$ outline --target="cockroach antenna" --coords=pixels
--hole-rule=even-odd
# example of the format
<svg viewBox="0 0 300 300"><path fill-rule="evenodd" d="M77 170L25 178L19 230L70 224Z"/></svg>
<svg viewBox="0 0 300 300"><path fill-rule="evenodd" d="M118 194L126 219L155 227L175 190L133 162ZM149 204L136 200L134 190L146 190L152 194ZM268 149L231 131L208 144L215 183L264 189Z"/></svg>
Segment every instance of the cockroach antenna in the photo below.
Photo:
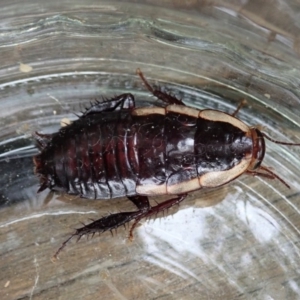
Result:
<svg viewBox="0 0 300 300"><path fill-rule="evenodd" d="M296 146L300 146L300 143L296 143L284 142L276 140L270 137L266 134L263 132L261 132L264 137L274 143L283 145Z"/></svg>

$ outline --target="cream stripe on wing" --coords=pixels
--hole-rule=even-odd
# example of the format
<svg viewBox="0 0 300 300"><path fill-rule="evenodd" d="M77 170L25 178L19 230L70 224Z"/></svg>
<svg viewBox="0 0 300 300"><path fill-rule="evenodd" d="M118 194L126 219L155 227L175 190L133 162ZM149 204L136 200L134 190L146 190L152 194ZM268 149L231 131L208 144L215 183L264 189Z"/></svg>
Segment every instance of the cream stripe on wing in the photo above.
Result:
<svg viewBox="0 0 300 300"><path fill-rule="evenodd" d="M234 179L239 176L246 171L251 161L251 157L247 157L249 158L243 158L239 164L232 168L228 170L224 171L215 171L209 172L199 177L199 181L201 186L204 187L216 187L224 184Z"/></svg>
<svg viewBox="0 0 300 300"><path fill-rule="evenodd" d="M236 127L237 127L244 132L249 132L250 130L249 126L248 126L236 118L230 115L220 111L215 110L211 110L207 109L208 110L204 110L200 111L199 116L201 118L212 121L216 121L229 123Z"/></svg>

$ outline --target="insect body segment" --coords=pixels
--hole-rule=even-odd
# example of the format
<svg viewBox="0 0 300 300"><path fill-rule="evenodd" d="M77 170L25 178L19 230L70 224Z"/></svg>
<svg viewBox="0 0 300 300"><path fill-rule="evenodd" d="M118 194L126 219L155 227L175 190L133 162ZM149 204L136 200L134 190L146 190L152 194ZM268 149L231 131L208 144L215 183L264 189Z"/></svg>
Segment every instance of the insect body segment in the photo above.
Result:
<svg viewBox="0 0 300 300"><path fill-rule="evenodd" d="M144 108L133 110L125 109L102 113L92 113L83 117L52 136L51 140L39 155L35 157L36 171L41 177L41 189L49 188L53 190L62 190L71 194L76 194L86 198L99 199L108 199L125 196L140 195L179 194L205 187L219 186L231 180L246 171L250 163L253 145L252 138L238 127L226 122L209 120L201 117L201 111L190 108L188 112L179 113L177 107L172 104L156 111L156 108ZM220 112L219 119L231 117Z"/></svg>
<svg viewBox="0 0 300 300"><path fill-rule="evenodd" d="M264 136L257 128L251 128L233 116L216 110L198 110L184 105L181 100L151 87L144 77L140 70L136 71L150 92L165 103L165 107L146 107L136 108L134 97L130 94L123 94L108 101L98 102L85 111L79 119L51 135L36 134L37 143L41 151L34 159L35 171L40 178L41 185L39 191L49 188L92 199L108 199L127 196L137 207L137 211L117 213L97 220L79 229L63 243L62 247L56 252L55 257L73 236L80 237L84 235L114 229L134 219L130 234L138 222L143 218L152 216L183 201L188 193L195 190L220 186L229 182L246 172L253 175L262 176L273 179L279 177L265 167L260 167L265 151ZM157 195L172 195L171 199L151 207L147 197Z"/></svg>

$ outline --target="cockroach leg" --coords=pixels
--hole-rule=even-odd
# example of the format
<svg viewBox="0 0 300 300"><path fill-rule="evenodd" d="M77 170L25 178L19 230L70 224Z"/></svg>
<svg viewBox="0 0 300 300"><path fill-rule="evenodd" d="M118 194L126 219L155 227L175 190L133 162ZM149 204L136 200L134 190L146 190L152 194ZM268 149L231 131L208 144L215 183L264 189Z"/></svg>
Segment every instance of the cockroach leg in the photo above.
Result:
<svg viewBox="0 0 300 300"><path fill-rule="evenodd" d="M66 245L73 237L78 236L77 241L79 241L82 236L85 235L95 234L96 232L101 233L108 231L112 232L112 230L124 225L134 219L138 218L146 212L151 209L149 202L148 197L144 196L133 196L127 198L131 201L136 205L139 210L132 212L124 212L113 214L107 216L97 220L89 224L77 229L75 231L70 237L63 242L61 246L56 252L53 257L54 259L58 259L58 254L63 250Z"/></svg>
<svg viewBox="0 0 300 300"><path fill-rule="evenodd" d="M135 101L133 95L129 93L125 93L127 94L122 94L109 100L104 101L102 102L98 102L98 101L89 108L84 111L82 116L80 117L85 117L89 115L106 112L113 111L128 109L131 109L135 107Z"/></svg>
<svg viewBox="0 0 300 300"><path fill-rule="evenodd" d="M140 210L147 211L151 208L149 202L148 197L146 196L128 196L128 199Z"/></svg>
<svg viewBox="0 0 300 300"><path fill-rule="evenodd" d="M182 101L171 95L167 93L163 92L158 89L153 89L144 76L141 70L138 68L136 71L137 75L139 75L139 76L145 85L148 90L156 97L162 101L168 104L175 104L185 106L185 105Z"/></svg>
<svg viewBox="0 0 300 300"><path fill-rule="evenodd" d="M251 175L254 176L258 176L270 179L277 179L282 183L288 188L290 188L290 187L284 180L274 173L268 168L264 166L260 166L258 170L253 171L247 170L246 173ZM260 170L266 171L264 172L260 172ZM265 173L266 172L268 173Z"/></svg>
<svg viewBox="0 0 300 300"><path fill-rule="evenodd" d="M157 215L160 212L162 212L178 204L184 200L187 196L187 194L185 194L178 196L178 197L167 200L151 208L143 214L142 214L136 218L133 224L130 229L129 235L129 239L132 240L133 238L133 231L136 226L141 219L144 218L149 218L153 215Z"/></svg>
<svg viewBox="0 0 300 300"><path fill-rule="evenodd" d="M231 115L234 117L235 117L241 108L247 104L247 100L245 99L243 99L239 104L237 108Z"/></svg>
<svg viewBox="0 0 300 300"><path fill-rule="evenodd" d="M76 229L74 233L63 242L61 246L56 252L52 258L57 259L60 252L64 249L66 245L73 237L77 236L77 241L79 241L83 235L93 235L97 232L102 233L106 231L111 231L133 220L134 222L130 230L130 239L133 239L133 231L138 223L142 218L146 218L163 211L179 203L185 199L187 195L185 194L175 198L165 201L153 207L150 206L149 202L148 197L144 196L136 196L128 197L130 201L131 201L136 205L139 210L131 212L123 212L109 215L93 222L80 228Z"/></svg>
<svg viewBox="0 0 300 300"><path fill-rule="evenodd" d="M76 230L68 239L63 242L61 246L54 255L54 258L57 258L59 253L61 252L66 245L72 238L76 236L78 237L77 241L84 235L95 234L93 233L99 232L97 233L102 233L106 231L111 231L124 224L136 218L141 214L144 212L142 211L136 211L134 212L127 212L112 214L95 221Z"/></svg>
<svg viewBox="0 0 300 300"><path fill-rule="evenodd" d="M52 140L53 136L53 134L43 134L36 132L33 135L33 139L34 137L37 143L38 148L41 150L45 149L48 143Z"/></svg>
<svg viewBox="0 0 300 300"><path fill-rule="evenodd" d="M69 236L69 238L64 241L60 247L53 256L53 259L56 260L58 259L58 255L63 249L64 247L65 249L66 244L75 236L77 235L77 230L76 232Z"/></svg>

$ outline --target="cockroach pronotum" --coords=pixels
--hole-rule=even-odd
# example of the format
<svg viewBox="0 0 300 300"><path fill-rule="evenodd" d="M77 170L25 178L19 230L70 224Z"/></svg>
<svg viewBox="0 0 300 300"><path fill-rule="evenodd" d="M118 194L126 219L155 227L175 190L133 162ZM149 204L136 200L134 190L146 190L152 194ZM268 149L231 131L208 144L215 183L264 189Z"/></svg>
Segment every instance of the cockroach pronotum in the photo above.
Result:
<svg viewBox="0 0 300 300"><path fill-rule="evenodd" d="M62 191L91 199L109 199L126 196L137 207L136 211L115 213L95 221L78 229L63 243L54 255L55 259L72 237L77 236L79 240L82 236L112 230L133 220L129 236L133 237L133 230L140 220L156 214L182 202L190 191L221 186L237 178L244 173L279 180L289 188L288 184L267 167L261 165L265 152L265 138L275 143L286 145L300 145L282 142L272 139L255 127L249 127L234 116L242 105L231 115L220 111L210 109L200 110L186 106L182 101L171 95L151 86L138 68L137 73L148 90L165 105L135 108L135 99L131 93L122 94L107 101L96 102L71 124L52 134L34 133L40 153L34 157L35 172L40 178L39 192L47 188L57 191ZM148 196L170 195L171 199L150 207Z"/></svg>

